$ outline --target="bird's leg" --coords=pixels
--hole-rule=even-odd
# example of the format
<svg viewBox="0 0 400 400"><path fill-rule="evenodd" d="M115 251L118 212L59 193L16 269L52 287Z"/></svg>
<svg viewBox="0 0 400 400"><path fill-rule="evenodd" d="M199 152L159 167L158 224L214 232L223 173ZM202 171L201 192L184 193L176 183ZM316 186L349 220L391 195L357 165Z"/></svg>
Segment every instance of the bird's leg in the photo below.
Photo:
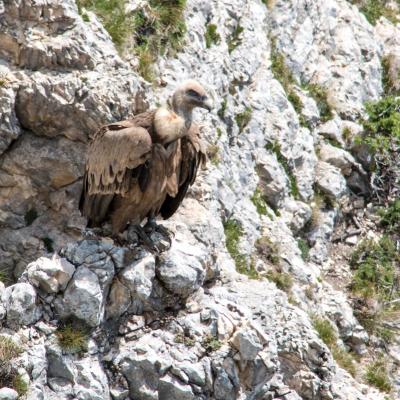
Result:
<svg viewBox="0 0 400 400"><path fill-rule="evenodd" d="M132 238L132 234L136 234L140 242L147 248L152 252L158 252L158 249L149 236L146 232L144 228L138 224L136 225L130 225L128 229L128 238L130 239Z"/></svg>

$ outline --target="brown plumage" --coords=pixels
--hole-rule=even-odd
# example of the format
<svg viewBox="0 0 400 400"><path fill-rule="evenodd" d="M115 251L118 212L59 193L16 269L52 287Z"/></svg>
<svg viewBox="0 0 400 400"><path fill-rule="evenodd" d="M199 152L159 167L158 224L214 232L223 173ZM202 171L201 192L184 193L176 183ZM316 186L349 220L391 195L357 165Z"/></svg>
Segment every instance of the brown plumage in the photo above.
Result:
<svg viewBox="0 0 400 400"><path fill-rule="evenodd" d="M205 163L205 151L202 144L198 126L192 122L192 110L196 107L211 109L211 104L203 88L195 81L188 81L180 87L169 100L167 105L158 109L140 114L129 120L114 123L103 127L97 131L89 145L80 206L81 211L88 219L88 227L100 226L104 221L111 221L114 234L121 232L129 225L139 225L145 218L154 223L154 218L160 214L165 220L173 215L183 200L190 185L194 182L199 166Z"/></svg>

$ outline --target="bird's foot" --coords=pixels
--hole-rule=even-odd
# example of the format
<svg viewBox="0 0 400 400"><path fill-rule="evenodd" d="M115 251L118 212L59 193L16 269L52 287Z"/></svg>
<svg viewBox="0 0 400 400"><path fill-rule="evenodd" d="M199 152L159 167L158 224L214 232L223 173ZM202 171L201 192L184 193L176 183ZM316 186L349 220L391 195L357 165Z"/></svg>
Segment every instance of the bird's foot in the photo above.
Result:
<svg viewBox="0 0 400 400"><path fill-rule="evenodd" d="M155 236L158 241L163 242L164 242L163 247L165 248L164 251L169 249L172 245L172 241L171 236L174 236L174 234L164 226L160 224L157 224L154 219L149 219L143 228L147 234L151 237Z"/></svg>
<svg viewBox="0 0 400 400"><path fill-rule="evenodd" d="M83 238L87 240L99 240L102 238L100 237L102 232L101 228L86 228L81 231L82 235Z"/></svg>
<svg viewBox="0 0 400 400"><path fill-rule="evenodd" d="M128 229L127 235L129 243L135 243L140 244L147 248L150 252L159 254L169 249L171 243L169 237L167 237L167 245L165 238L159 233L155 231L148 232L145 228L139 225L131 225Z"/></svg>

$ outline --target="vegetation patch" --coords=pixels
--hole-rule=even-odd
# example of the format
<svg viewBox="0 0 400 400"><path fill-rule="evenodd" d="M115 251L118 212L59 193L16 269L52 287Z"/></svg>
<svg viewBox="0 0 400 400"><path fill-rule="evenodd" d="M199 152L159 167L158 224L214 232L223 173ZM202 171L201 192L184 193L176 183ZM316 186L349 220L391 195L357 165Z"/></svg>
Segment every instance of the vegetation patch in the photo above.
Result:
<svg viewBox="0 0 400 400"><path fill-rule="evenodd" d="M204 339L202 343L202 347L205 349L207 354L209 354L216 351L220 349L222 345L222 342L214 336L210 334L209 333Z"/></svg>
<svg viewBox="0 0 400 400"><path fill-rule="evenodd" d="M246 256L240 252L239 247L240 240L243 235L243 230L241 226L237 221L232 219L228 219L224 224L224 231L225 235L226 245L228 251L235 263L236 269L239 273L244 274L253 279L258 279L258 274L254 267L252 263L249 266L246 260Z"/></svg>
<svg viewBox="0 0 400 400"><path fill-rule="evenodd" d="M212 144L207 147L207 155L209 159L212 164L217 166L220 163L219 146L215 144Z"/></svg>
<svg viewBox="0 0 400 400"><path fill-rule="evenodd" d="M22 375L18 374L17 373L13 379L13 383L12 386L17 392L19 396L20 397L24 396L27 394L28 390L28 383L24 380Z"/></svg>
<svg viewBox="0 0 400 400"><path fill-rule="evenodd" d="M280 253L279 246L271 241L268 237L264 236L256 240L255 246L257 253L261 259L274 265L279 265L280 259Z"/></svg>
<svg viewBox="0 0 400 400"><path fill-rule="evenodd" d="M253 196L251 198L252 203L253 203L256 208L259 215L268 215L268 209L267 204L259 187L257 187L254 192Z"/></svg>
<svg viewBox="0 0 400 400"><path fill-rule="evenodd" d="M380 224L385 228L386 232L400 234L400 199L397 199L392 202L386 207L378 210L378 215L381 217Z"/></svg>
<svg viewBox="0 0 400 400"><path fill-rule="evenodd" d="M235 120L239 129L240 134L243 131L250 121L252 116L252 110L250 107L246 107L244 111L240 113L235 116Z"/></svg>
<svg viewBox="0 0 400 400"><path fill-rule="evenodd" d="M14 381L16 378L17 374L14 368L12 361L22 353L22 349L9 337L4 336L0 336L0 387L14 387Z"/></svg>
<svg viewBox="0 0 400 400"><path fill-rule="evenodd" d="M68 323L61 327L55 332L60 346L63 351L70 353L76 353L83 352L87 351L88 337L88 331L84 327L80 326L73 325L72 323Z"/></svg>
<svg viewBox="0 0 400 400"><path fill-rule="evenodd" d="M241 35L244 29L238 24L233 31L228 40L228 52L230 53L239 46L242 42L242 40Z"/></svg>
<svg viewBox="0 0 400 400"><path fill-rule="evenodd" d="M206 48L210 48L213 44L219 44L221 39L220 36L217 31L217 25L213 24L207 24L206 26L205 39L206 44Z"/></svg>
<svg viewBox="0 0 400 400"><path fill-rule="evenodd" d="M293 285L293 279L291 275L287 273L276 271L269 271L266 276L267 278L268 279L276 284L277 288L288 293L289 293Z"/></svg>
<svg viewBox="0 0 400 400"><path fill-rule="evenodd" d="M395 67L396 62L393 55L389 55L382 58L382 83L384 92L387 96L389 95L400 96L400 71Z"/></svg>
<svg viewBox="0 0 400 400"><path fill-rule="evenodd" d="M309 260L309 256L310 248L307 241L301 238L296 241L301 252L301 256L304 261L308 261Z"/></svg>
<svg viewBox="0 0 400 400"><path fill-rule="evenodd" d="M32 208L26 212L24 217L26 226L30 226L36 220L38 216L36 209Z"/></svg>
<svg viewBox="0 0 400 400"><path fill-rule="evenodd" d="M336 331L335 330L332 324L328 319L324 319L317 316L312 316L311 319L314 328L323 342L330 348L336 345L337 337Z"/></svg>
<svg viewBox="0 0 400 400"><path fill-rule="evenodd" d="M326 89L317 84L303 84L303 89L308 91L309 95L315 100L320 114L320 121L325 122L333 118L333 112L331 107L328 101L327 93Z"/></svg>
<svg viewBox="0 0 400 400"><path fill-rule="evenodd" d="M371 385L375 386L375 387L384 392L391 392L392 386L386 367L386 361L382 356L369 365L367 368L365 376L366 381Z"/></svg>
<svg viewBox="0 0 400 400"><path fill-rule="evenodd" d="M363 13L368 21L373 25L375 25L379 18L383 16L393 23L399 22L399 17L397 12L388 5L388 1L384 0L351 0L351 3L357 5L362 13Z"/></svg>
<svg viewBox="0 0 400 400"><path fill-rule="evenodd" d="M275 142L269 143L265 146L266 149L275 153L276 156L278 161L282 166L284 168L285 172L289 179L290 185L290 191L292 195L295 199L299 199L300 197L299 188L298 190L297 180L292 171L286 159L282 154L280 145L276 140Z"/></svg>
<svg viewBox="0 0 400 400"><path fill-rule="evenodd" d="M217 115L218 115L220 119L224 120L227 107L227 98L225 97L222 102L221 104L221 108L217 111Z"/></svg>
<svg viewBox="0 0 400 400"><path fill-rule="evenodd" d="M395 242L389 237L385 235L377 242L367 239L362 241L352 255L350 262L351 267L355 270L350 287L353 293L360 295L365 298L377 298L384 301L389 301L399 293L399 278L397 270L400 265L400 255L397 250Z"/></svg>
<svg viewBox="0 0 400 400"><path fill-rule="evenodd" d="M153 65L160 55L172 55L182 47L183 39L186 33L186 26L183 13L187 0L173 0L169 1L159 0L149 0L147 5L128 13L125 12L127 0L77 0L78 9L82 15L84 9L92 11L97 15L108 32L119 51L124 54L133 51L138 58L138 71L146 80L151 81L154 77Z"/></svg>
<svg viewBox="0 0 400 400"><path fill-rule="evenodd" d="M338 346L334 346L331 350L334 358L338 365L342 368L346 370L354 377L355 377L357 369L357 364L352 354L345 350L346 349L341 348Z"/></svg>
<svg viewBox="0 0 400 400"><path fill-rule="evenodd" d="M188 347L190 347L194 346L195 342L195 340L186 335L182 333L180 333L175 336L175 343L178 343L183 344Z"/></svg>

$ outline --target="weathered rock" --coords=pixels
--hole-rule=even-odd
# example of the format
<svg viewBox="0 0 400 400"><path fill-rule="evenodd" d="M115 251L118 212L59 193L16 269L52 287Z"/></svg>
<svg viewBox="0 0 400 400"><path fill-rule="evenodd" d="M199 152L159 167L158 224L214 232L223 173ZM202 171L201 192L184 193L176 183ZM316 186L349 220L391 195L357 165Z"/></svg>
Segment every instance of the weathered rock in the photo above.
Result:
<svg viewBox="0 0 400 400"><path fill-rule="evenodd" d="M160 379L159 384L159 400L168 400L172 399L181 400L191 400L195 399L195 397L190 386L188 385L182 385L179 380L173 377L166 375Z"/></svg>
<svg viewBox="0 0 400 400"><path fill-rule="evenodd" d="M339 169L325 162L320 161L317 166L316 182L321 191L327 195L331 198L336 200L340 198L347 193L347 189L346 182Z"/></svg>
<svg viewBox="0 0 400 400"><path fill-rule="evenodd" d="M248 361L249 360L254 360L263 347L256 333L250 330L240 330L233 336L232 341L233 346L239 351L242 360Z"/></svg>
<svg viewBox="0 0 400 400"><path fill-rule="evenodd" d="M13 389L5 387L4 387L0 389L0 400L17 400L18 398L18 393Z"/></svg>
<svg viewBox="0 0 400 400"><path fill-rule="evenodd" d="M73 277L69 283L62 297L58 299L56 306L58 311L63 318L73 316L83 321L93 327L97 326L100 322L104 311L103 306L103 302L104 300L99 280L97 275L85 266L80 266L77 269Z"/></svg>
<svg viewBox="0 0 400 400"><path fill-rule="evenodd" d="M40 318L41 314L40 307L36 304L37 298L34 288L30 284L24 283L18 283L8 287L4 290L2 298L7 314L7 324L13 328L17 328L23 325L29 325L35 323Z"/></svg>
<svg viewBox="0 0 400 400"><path fill-rule="evenodd" d="M42 257L27 266L27 273L28 279L32 285L39 287L47 293L55 293L65 289L75 271L75 267L65 259L55 256L51 259Z"/></svg>

